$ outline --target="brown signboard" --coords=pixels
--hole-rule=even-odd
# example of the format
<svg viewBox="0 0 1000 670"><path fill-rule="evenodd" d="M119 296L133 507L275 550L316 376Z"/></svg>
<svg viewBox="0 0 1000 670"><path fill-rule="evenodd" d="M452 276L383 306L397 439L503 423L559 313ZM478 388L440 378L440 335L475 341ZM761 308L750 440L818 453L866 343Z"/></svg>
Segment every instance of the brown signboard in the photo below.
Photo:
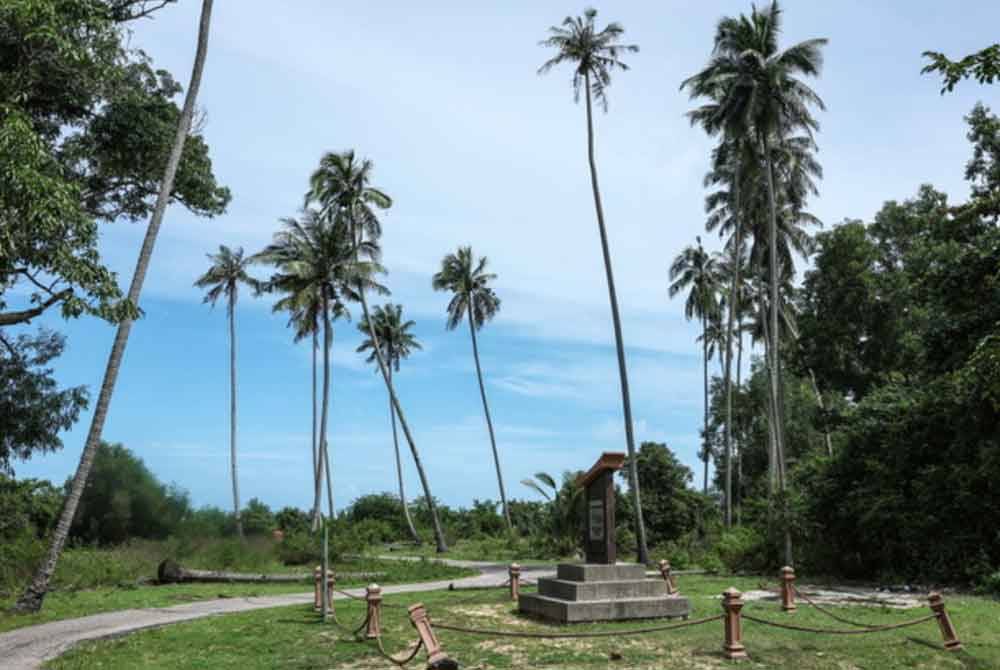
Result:
<svg viewBox="0 0 1000 670"><path fill-rule="evenodd" d="M585 527L584 537L585 559L587 563L614 564L616 560L615 513L615 498L613 474L624 465L625 454L617 452L605 452L589 471L578 480L578 484L585 489Z"/></svg>

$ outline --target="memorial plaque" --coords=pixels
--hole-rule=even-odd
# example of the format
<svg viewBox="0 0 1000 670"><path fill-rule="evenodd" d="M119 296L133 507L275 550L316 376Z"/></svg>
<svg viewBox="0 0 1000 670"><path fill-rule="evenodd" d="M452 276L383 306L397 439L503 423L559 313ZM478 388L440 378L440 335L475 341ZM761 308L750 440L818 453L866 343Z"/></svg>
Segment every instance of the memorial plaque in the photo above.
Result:
<svg viewBox="0 0 1000 670"><path fill-rule="evenodd" d="M589 471L578 480L578 484L585 489L586 511L584 539L585 559L587 563L615 564L617 548L615 534L615 495L613 479L614 473L623 466L626 454L617 452L605 452Z"/></svg>
<svg viewBox="0 0 1000 670"><path fill-rule="evenodd" d="M605 531L604 525L605 515L603 500L589 500L589 539L592 541L599 541L603 540Z"/></svg>

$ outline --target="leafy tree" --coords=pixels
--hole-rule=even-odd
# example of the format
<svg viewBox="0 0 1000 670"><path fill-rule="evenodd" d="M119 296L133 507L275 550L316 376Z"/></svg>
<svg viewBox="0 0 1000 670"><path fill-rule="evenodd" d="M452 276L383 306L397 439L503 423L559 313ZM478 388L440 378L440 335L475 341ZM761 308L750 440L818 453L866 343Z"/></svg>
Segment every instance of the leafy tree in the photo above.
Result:
<svg viewBox="0 0 1000 670"><path fill-rule="evenodd" d="M15 611L25 613L38 611L41 607L61 552L67 538L99 444L111 397L133 321L127 318L120 322L111 351L88 436L62 512L45 559L38 568L34 577L14 606ZM212 0L203 0L196 51L189 88L177 124L176 133L164 170L151 219L144 238L128 295L128 301L137 305L155 242L171 193L193 117L195 102L205 64L211 16Z"/></svg>
<svg viewBox="0 0 1000 670"><path fill-rule="evenodd" d="M70 428L88 403L87 391L84 386L59 389L51 367L46 367L63 352L66 339L58 334L42 329L35 335L22 334L10 342L0 333L0 341L6 346L0 347L0 473L13 474L12 459L26 460L34 454L55 451L63 447L59 433Z"/></svg>
<svg viewBox="0 0 1000 670"><path fill-rule="evenodd" d="M435 290L450 291L454 294L448 306L447 328L452 331L464 320L468 320L480 392L492 448L504 518L509 530L513 528L507 502L498 452L481 370L476 334L486 323L494 318L500 307L500 299L488 284L497 278L495 274L486 272L487 258L482 256L477 263L471 247L458 247L457 253L447 255L443 258L440 271L433 276L432 285Z"/></svg>
<svg viewBox="0 0 1000 670"><path fill-rule="evenodd" d="M161 8L126 0L8 0L0 6L0 152L0 327L26 322L57 306L66 318L91 313L114 322L139 316L135 302L122 296L115 277L103 264L97 249L98 222L144 219L154 211L154 203L182 113L173 100L182 89L168 72L155 69L144 52L129 47L127 22ZM188 137L168 196L199 215L221 214L230 198L229 190L217 185L200 128Z"/></svg>
<svg viewBox="0 0 1000 670"><path fill-rule="evenodd" d="M0 509L4 510L4 514L0 517L0 540L13 541L19 536L26 533L42 538L57 520L63 501L63 492L46 480L30 479L17 480L0 473Z"/></svg>
<svg viewBox="0 0 1000 670"><path fill-rule="evenodd" d="M646 521L652 543L657 544L674 541L695 530L698 526L699 518L709 500L705 495L700 495L688 487L693 477L691 470L682 464L664 443L643 442L638 451L640 483L646 493L644 503L646 514Z"/></svg>
<svg viewBox="0 0 1000 670"><path fill-rule="evenodd" d="M131 538L163 539L174 532L191 510L187 493L175 487L161 484L140 459L122 445L102 442L96 453L88 482L80 501L78 511L71 530L71 536L84 542L108 545L121 543Z"/></svg>
<svg viewBox="0 0 1000 670"><path fill-rule="evenodd" d="M321 158L320 165L310 178L310 189L306 196L306 201L318 203L324 216L347 226L354 247L356 261L366 242L376 246L381 233L381 225L375 210L383 210L391 207L392 201L387 194L370 184L373 165L369 159L358 160L353 150L340 153L327 153ZM447 551L447 544L436 513L435 504L413 437L388 373L376 332L370 329L369 334L374 344L373 351L412 454L421 482L433 524L437 551L442 554ZM356 288L366 322L375 325L370 317L364 286L358 282Z"/></svg>
<svg viewBox="0 0 1000 670"><path fill-rule="evenodd" d="M1000 42L985 48L978 52L968 55L957 61L952 61L940 52L926 51L921 54L932 61L922 69L920 73L940 72L943 78L942 95L946 92L951 92L956 84L962 80L973 77L981 84L991 84L1000 77Z"/></svg>
<svg viewBox="0 0 1000 670"><path fill-rule="evenodd" d="M274 521L278 528L288 534L304 534L308 532L310 523L309 515L296 507L285 506L274 515Z"/></svg>
<svg viewBox="0 0 1000 670"><path fill-rule="evenodd" d="M639 52L638 46L619 43L625 29L614 21L599 31L595 24L597 11L589 7L582 17L567 16L560 26L552 26L549 30L550 36L539 44L554 49L558 52L538 69L540 75L563 63L570 63L574 68L572 82L575 100L579 101L582 88L586 104L588 155L592 187L608 287L616 345L622 397L627 451L632 463L636 463L632 416L621 323L596 168L592 111L592 96L607 111L606 91L611 81L611 71L618 70L624 71L629 68L621 59L622 54ZM638 475L634 465L630 468L630 486L634 502L639 563L648 563L649 559L641 505Z"/></svg>
<svg viewBox="0 0 1000 670"><path fill-rule="evenodd" d="M409 329L416 324L411 320L404 321L402 315L402 306L388 303L384 306L375 306L373 313L374 323L370 323L365 319L357 325L363 336L374 331L378 338L366 337L356 350L359 352L370 351L366 362L371 363L376 361L375 345L379 346L387 366L387 370L390 380L394 370L398 373L401 360L409 357L413 350L423 349ZM421 540L413 524L405 493L402 465L399 449L395 409L390 399L389 405L399 492L399 500L411 539L419 545Z"/></svg>
<svg viewBox="0 0 1000 670"><path fill-rule="evenodd" d="M713 257L704 250L700 237L696 237L697 247L688 246L674 259L669 272L671 283L669 289L670 296L674 297L686 289L690 289L684 307L685 319L700 318L702 325L704 407L704 439L702 451L702 459L704 463L704 492L707 494L709 453L708 442L708 372L709 346L708 329L710 320L716 319L719 308L717 295L719 288L717 281L718 275ZM728 508L731 491L731 451L727 451L726 457L727 483L726 492Z"/></svg>
<svg viewBox="0 0 1000 670"><path fill-rule="evenodd" d="M252 259L244 257L243 249L239 247L235 251L224 245L220 245L218 254L207 254L211 264L209 270L195 281L194 285L199 288L208 289L204 301L214 307L220 297L225 297L229 327L230 351L230 397L231 401L230 422L230 459L234 510L237 526L237 533L242 539L243 531L240 510L237 459L237 436L236 343L235 312L239 291L239 285L244 284L259 289L259 283L246 272Z"/></svg>
<svg viewBox="0 0 1000 670"><path fill-rule="evenodd" d="M585 501L582 488L575 483L582 472L564 472L561 486L549 473L539 472L532 478L522 479L521 484L533 490L545 499L548 509L548 533L555 545L556 553L561 556L569 554L578 549L583 537L583 518Z"/></svg>
<svg viewBox="0 0 1000 670"><path fill-rule="evenodd" d="M269 507L257 498L254 497L249 500L245 508L240 512L241 520L241 526L248 535L264 535L269 534L276 528L276 521L275 516Z"/></svg>

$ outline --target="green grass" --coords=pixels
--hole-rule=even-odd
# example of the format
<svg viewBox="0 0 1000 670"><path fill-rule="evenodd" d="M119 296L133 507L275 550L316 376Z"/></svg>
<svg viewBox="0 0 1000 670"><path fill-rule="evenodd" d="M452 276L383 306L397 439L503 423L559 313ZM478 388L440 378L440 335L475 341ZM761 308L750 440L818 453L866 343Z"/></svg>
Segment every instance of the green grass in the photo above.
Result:
<svg viewBox="0 0 1000 670"><path fill-rule="evenodd" d="M308 607L286 607L212 618L145 631L117 640L86 644L47 664L49 669L115 668L230 668L242 670L336 668L343 669L392 668L371 642L359 642L331 624L323 625ZM948 598L948 609L967 649L958 653L944 652L935 621L899 631L853 636L823 636L768 628L746 621L743 639L752 660L738 667L819 670L894 670L906 668L1000 669L1000 603L978 597L956 596ZM712 622L705 625L640 636L550 641L477 637L437 630L445 650L466 669L539 667L558 668L682 669L732 667L721 657L722 623ZM399 652L416 638L402 606L423 601L433 620L466 626L540 632L621 631L650 623L629 623L558 626L520 619L501 590L480 593L473 601L455 602L470 595L443 592L386 596L383 614L384 644L391 653ZM747 578L684 577L680 587L692 602L692 620L720 612L718 594L730 585L746 590L757 588L760 580ZM743 611L764 618L817 627L844 628L804 605L796 614L782 614L775 602L750 602ZM904 610L858 607L837 608L841 614L871 623L890 623L916 618L929 612L926 608ZM364 618L363 603L349 601L336 603L340 621L352 626ZM422 668L425 658L422 654L411 668Z"/></svg>
<svg viewBox="0 0 1000 670"><path fill-rule="evenodd" d="M389 556L395 555L404 556L497 562L517 562L523 565L548 564L578 560L571 557L564 557L548 559L524 559L533 552L527 540L511 540L504 538L485 538L481 539L459 539L449 546L449 551L445 554L438 554L433 543L425 543L419 546L409 545L394 545L392 549L380 545L371 547L367 550L368 555Z"/></svg>
<svg viewBox="0 0 1000 670"><path fill-rule="evenodd" d="M163 607L201 600L220 598L258 596L307 592L313 588L311 584L304 582L288 584L188 584L105 587L79 590L56 590L46 597L42 611L31 615L14 615L6 612L14 601L13 596L0 600L0 632L51 621L73 618L104 612L136 608ZM333 570L344 572L385 572L384 576L377 579L380 584L415 582L458 578L476 574L473 570L449 567L429 561L411 562L390 562L365 559L333 565ZM338 580L338 588L363 585L363 580Z"/></svg>

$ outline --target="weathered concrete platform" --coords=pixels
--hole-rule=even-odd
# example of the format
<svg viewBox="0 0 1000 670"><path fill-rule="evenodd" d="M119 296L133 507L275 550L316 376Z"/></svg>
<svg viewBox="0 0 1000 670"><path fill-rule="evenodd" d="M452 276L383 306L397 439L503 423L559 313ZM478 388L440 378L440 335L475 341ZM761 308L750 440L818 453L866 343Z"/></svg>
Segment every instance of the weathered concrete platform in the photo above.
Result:
<svg viewBox="0 0 1000 670"><path fill-rule="evenodd" d="M661 579L645 579L645 566L636 564L616 565L592 564L559 564L556 578L539 578L537 594L521 594L519 601L519 612L562 623L679 617L686 618L690 612L690 603L686 598L679 596L668 596L665 582Z"/></svg>

